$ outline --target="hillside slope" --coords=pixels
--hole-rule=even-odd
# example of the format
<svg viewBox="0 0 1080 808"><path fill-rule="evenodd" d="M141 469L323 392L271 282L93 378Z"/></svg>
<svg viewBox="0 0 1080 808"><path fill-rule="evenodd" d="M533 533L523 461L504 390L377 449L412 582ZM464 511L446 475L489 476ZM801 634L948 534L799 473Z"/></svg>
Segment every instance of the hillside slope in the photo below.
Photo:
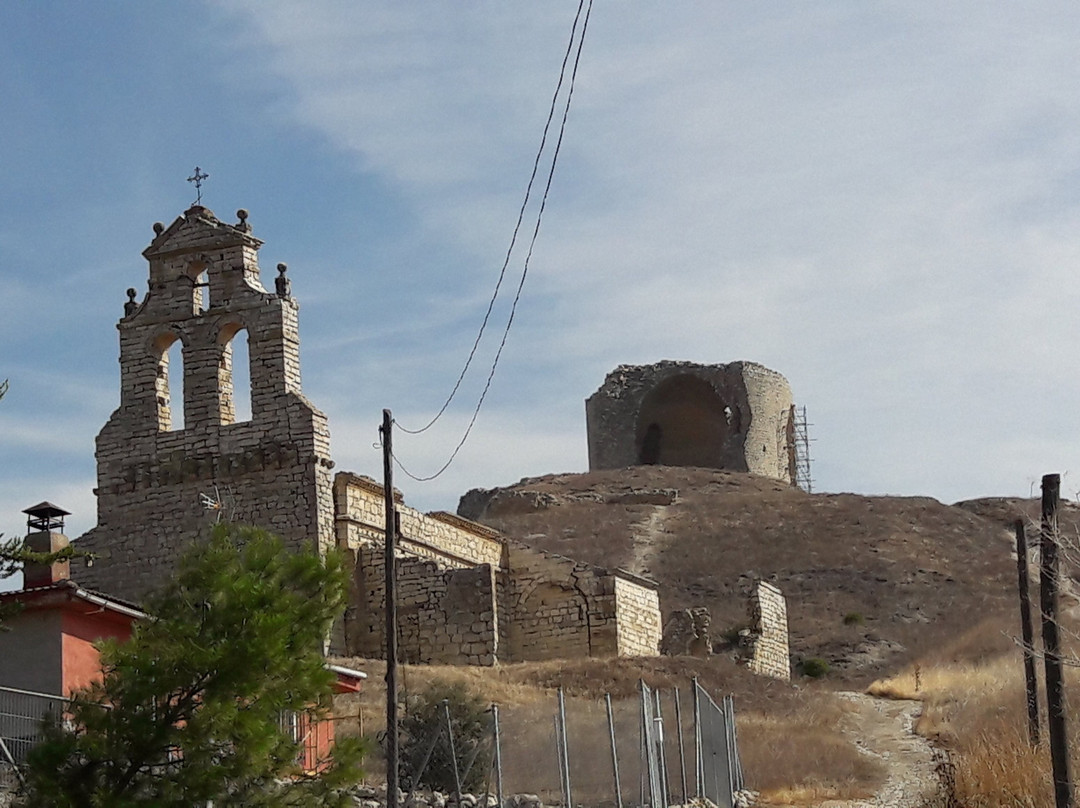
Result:
<svg viewBox="0 0 1080 808"><path fill-rule="evenodd" d="M482 522L528 544L605 567L627 569L660 582L662 612L703 604L713 613L713 639L747 624L746 593L754 577L777 583L787 598L793 658L823 657L841 679L862 681L896 668L984 624L976 634L984 648L968 648L972 655L1008 647L1017 619L1014 538L1009 524L1019 512L1037 513L1037 503L1000 499L979 500L950 506L929 498L806 493L773 480L718 470L647 466L626 469L530 478L505 488L473 491L462 497L459 514ZM986 631L986 621L1001 627L1001 631Z"/></svg>

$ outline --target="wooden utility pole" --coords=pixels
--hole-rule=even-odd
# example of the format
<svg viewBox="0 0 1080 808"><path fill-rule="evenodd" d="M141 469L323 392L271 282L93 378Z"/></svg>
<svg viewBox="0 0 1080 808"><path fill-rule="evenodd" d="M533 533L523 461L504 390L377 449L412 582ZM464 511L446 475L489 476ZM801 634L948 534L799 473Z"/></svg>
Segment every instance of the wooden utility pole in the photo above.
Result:
<svg viewBox="0 0 1080 808"><path fill-rule="evenodd" d="M1031 616L1027 546L1024 519L1016 519L1015 528L1022 638L1029 740L1032 746L1038 746L1040 737L1038 699L1033 628Z"/></svg>
<svg viewBox="0 0 1080 808"><path fill-rule="evenodd" d="M1047 474L1042 477L1042 500L1040 597L1046 686L1048 709L1048 724L1056 808L1073 808L1073 792L1070 778L1066 729L1066 709L1059 635L1057 622L1059 574L1058 552L1059 548L1058 509L1060 490L1060 474Z"/></svg>
<svg viewBox="0 0 1080 808"><path fill-rule="evenodd" d="M380 431L383 453L385 528L385 594L386 704L387 808L398 808L398 772L397 655L396 551L397 522L392 475L392 415L390 409L384 409L382 425Z"/></svg>

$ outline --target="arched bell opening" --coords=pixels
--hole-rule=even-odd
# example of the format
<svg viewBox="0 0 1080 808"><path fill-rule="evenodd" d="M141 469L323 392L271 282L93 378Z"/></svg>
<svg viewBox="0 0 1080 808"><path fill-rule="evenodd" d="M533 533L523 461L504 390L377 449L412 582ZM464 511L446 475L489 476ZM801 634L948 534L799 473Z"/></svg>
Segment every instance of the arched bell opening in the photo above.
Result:
<svg viewBox="0 0 1080 808"><path fill-rule="evenodd" d="M157 360L157 366L155 382L155 399L158 427L159 431L177 431L185 428L184 394L184 362L183 341L172 331L160 335L153 341L153 347Z"/></svg>
<svg viewBox="0 0 1080 808"><path fill-rule="evenodd" d="M219 422L224 425L252 420L250 356L248 334L247 330L241 323L230 323L221 330L219 338L220 349L218 371Z"/></svg>

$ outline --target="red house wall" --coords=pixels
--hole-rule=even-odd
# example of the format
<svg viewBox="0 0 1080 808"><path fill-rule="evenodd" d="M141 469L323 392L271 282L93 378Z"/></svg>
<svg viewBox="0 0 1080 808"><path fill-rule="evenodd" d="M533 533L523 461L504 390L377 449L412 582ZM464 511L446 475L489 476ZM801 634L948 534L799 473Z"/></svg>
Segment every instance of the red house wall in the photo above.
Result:
<svg viewBox="0 0 1080 808"><path fill-rule="evenodd" d="M92 643L100 639L109 638L127 641L131 634L131 618L104 611L87 613L68 607L63 613L62 626L62 679L63 695L70 696L72 692L101 679L102 672L99 653Z"/></svg>

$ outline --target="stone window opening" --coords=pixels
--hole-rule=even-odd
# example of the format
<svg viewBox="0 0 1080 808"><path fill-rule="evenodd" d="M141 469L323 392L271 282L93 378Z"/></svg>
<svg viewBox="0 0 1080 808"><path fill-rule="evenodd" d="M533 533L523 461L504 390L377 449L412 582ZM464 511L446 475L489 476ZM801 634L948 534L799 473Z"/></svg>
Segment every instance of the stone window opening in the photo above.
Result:
<svg viewBox="0 0 1080 808"><path fill-rule="evenodd" d="M207 272L204 268L196 277L194 286L196 311L205 312L211 308L209 277Z"/></svg>
<svg viewBox="0 0 1080 808"><path fill-rule="evenodd" d="M240 323L232 323L222 329L219 339L221 349L219 357L218 374L219 418L222 425L244 422L252 420L250 357L248 330Z"/></svg>
<svg viewBox="0 0 1080 808"><path fill-rule="evenodd" d="M208 262L201 256L189 262L183 272L182 281L185 277L191 284L192 300L192 309L195 314L205 313L211 307L209 278L208 271Z"/></svg>
<svg viewBox="0 0 1080 808"><path fill-rule="evenodd" d="M176 334L169 332L158 337L155 341L154 346L158 359L155 383L155 393L158 427L160 431L177 431L185 429L184 408L184 360L183 343Z"/></svg>

